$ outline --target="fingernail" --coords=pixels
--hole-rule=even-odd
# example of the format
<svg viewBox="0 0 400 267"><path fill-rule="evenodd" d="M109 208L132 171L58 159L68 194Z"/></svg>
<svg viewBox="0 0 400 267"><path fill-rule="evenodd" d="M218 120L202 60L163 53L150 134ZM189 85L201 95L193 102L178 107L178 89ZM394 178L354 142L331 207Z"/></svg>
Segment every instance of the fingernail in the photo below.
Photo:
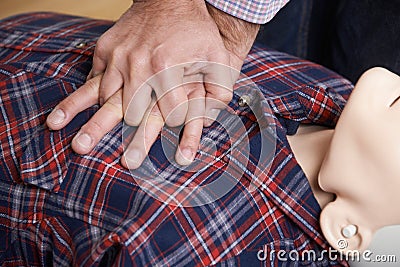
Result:
<svg viewBox="0 0 400 267"><path fill-rule="evenodd" d="M52 111L48 117L48 121L53 124L60 124L64 121L65 117L65 113L60 109L56 109Z"/></svg>
<svg viewBox="0 0 400 267"><path fill-rule="evenodd" d="M76 141L81 147L86 148L90 148L92 145L92 139L88 134L84 133L80 134L78 134L77 138L76 136Z"/></svg>
<svg viewBox="0 0 400 267"><path fill-rule="evenodd" d="M192 163L194 159L194 155L195 156L191 149L188 148L184 148L178 152L177 163L181 165L188 165Z"/></svg>
<svg viewBox="0 0 400 267"><path fill-rule="evenodd" d="M138 168L141 164L141 155L137 150L133 149L131 150L127 150L124 155L129 169L134 169Z"/></svg>

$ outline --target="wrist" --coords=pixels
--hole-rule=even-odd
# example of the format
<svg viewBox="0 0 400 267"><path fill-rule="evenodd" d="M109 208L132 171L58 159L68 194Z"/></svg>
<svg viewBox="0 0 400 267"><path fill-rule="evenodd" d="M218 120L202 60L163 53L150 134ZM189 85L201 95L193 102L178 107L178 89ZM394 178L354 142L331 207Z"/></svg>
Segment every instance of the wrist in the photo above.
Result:
<svg viewBox="0 0 400 267"><path fill-rule="evenodd" d="M193 14L193 12L196 12L197 19L205 18L208 16L208 11L205 4L204 0L194 0L190 1L184 0L165 0L161 1L157 0L134 0L131 5L130 9L134 9L134 12L139 13L143 13L143 9L152 16L158 16L166 15L170 16L172 14L180 18L189 14Z"/></svg>
<svg viewBox="0 0 400 267"><path fill-rule="evenodd" d="M225 47L243 61L247 55L256 38L258 32L260 28L260 24L251 23L235 17L224 12L207 3L206 4L207 8L210 15L214 20L224 41Z"/></svg>

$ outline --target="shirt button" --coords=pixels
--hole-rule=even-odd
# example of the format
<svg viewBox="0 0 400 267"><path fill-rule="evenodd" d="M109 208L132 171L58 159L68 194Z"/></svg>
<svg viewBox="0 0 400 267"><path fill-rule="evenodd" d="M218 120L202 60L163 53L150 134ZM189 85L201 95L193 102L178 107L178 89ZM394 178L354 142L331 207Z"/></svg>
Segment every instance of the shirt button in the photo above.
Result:
<svg viewBox="0 0 400 267"><path fill-rule="evenodd" d="M251 103L251 97L248 95L244 95L240 97L238 101L238 105L241 107L249 106Z"/></svg>
<svg viewBox="0 0 400 267"><path fill-rule="evenodd" d="M77 44L76 43L75 48L80 49L81 49L87 46L87 43L83 42L81 42Z"/></svg>

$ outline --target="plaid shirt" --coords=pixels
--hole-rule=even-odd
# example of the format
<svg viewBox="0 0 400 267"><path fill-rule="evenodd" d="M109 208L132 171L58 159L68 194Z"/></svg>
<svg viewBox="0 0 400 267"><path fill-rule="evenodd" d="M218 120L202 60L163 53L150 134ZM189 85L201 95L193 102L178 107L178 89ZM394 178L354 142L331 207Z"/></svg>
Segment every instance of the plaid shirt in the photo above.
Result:
<svg viewBox="0 0 400 267"><path fill-rule="evenodd" d="M209 204L195 207L174 206L151 197L134 180L131 173L120 165L122 122L105 136L92 152L84 156L76 154L71 150L70 143L74 135L99 107L94 106L79 114L66 128L59 131L51 131L44 126L47 115L57 103L82 85L91 67L91 58L97 38L110 26L112 22L48 13L38 13L5 19L0 22L0 261L3 266L109 266L200 266L204 265L235 266L286 266L294 263L279 261L275 254L261 262L256 254L263 248L299 252L311 250L318 254L329 247L321 233L318 221L320 210L304 174L293 155L286 138L288 132L294 133L299 123L310 123L334 127L352 87L350 83L336 74L316 64L295 58L286 54L255 46L250 53L243 67L243 72L256 83L272 110L269 115L270 125L275 127L276 146L273 163L269 166L252 151L245 164L234 165L243 172L234 188L221 198ZM214 139L217 143L217 156L209 156L195 162L206 166L196 173L185 172L169 162L162 154L161 144L158 140L151 150L149 156L157 168L157 175L179 182L189 180L207 182L219 177L227 164L229 142L225 139L221 125L215 124L203 131L203 140ZM226 113L232 112L242 119L251 147L257 147L260 130L250 109L238 105L239 95L235 95ZM328 259L326 253L321 261L301 263L308 266L334 266L344 264ZM255 190L247 190L254 172L263 180Z"/></svg>
<svg viewBox="0 0 400 267"><path fill-rule="evenodd" d="M235 1L231 0L205 0L210 4L215 7L231 15L246 21L258 24L262 24L266 23L272 19L276 14L289 0L239 0Z"/></svg>

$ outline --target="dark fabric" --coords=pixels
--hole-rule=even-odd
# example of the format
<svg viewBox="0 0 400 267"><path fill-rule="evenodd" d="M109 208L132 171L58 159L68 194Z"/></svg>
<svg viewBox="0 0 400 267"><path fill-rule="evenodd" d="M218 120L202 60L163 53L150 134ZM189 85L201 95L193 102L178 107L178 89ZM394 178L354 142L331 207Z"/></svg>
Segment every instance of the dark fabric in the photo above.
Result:
<svg viewBox="0 0 400 267"><path fill-rule="evenodd" d="M334 23L334 17L338 2L334 0L330 1L322 0L292 0L282 8L270 22L261 26L260 31L257 37L257 41L272 48L303 58L322 64L326 64L330 56L330 51L332 39L332 30Z"/></svg>
<svg viewBox="0 0 400 267"><path fill-rule="evenodd" d="M355 83L364 71L375 66L385 67L400 75L400 0L381 1L363 0L350 1L346 0L291 0L270 22L263 26L258 37L259 41L275 49L310 60L331 68Z"/></svg>
<svg viewBox="0 0 400 267"><path fill-rule="evenodd" d="M353 1L341 0L338 6L333 35L332 44L331 61L329 66L345 76L354 83L366 69L376 66L384 67L400 75L400 0L383 1L361 0Z"/></svg>

